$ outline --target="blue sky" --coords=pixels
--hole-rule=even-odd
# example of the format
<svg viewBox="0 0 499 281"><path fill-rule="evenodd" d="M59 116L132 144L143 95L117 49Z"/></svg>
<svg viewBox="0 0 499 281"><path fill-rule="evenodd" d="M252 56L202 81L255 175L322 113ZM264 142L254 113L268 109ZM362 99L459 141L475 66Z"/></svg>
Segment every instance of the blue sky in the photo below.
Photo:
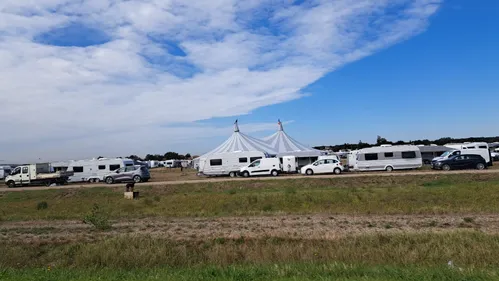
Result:
<svg viewBox="0 0 499 281"><path fill-rule="evenodd" d="M455 0L443 4L441 8L431 19L431 24L426 31L406 41L350 64L326 76L304 89L310 96L297 100L256 110L252 114L239 118L245 122L262 122L277 118L295 121L285 127L287 132L303 142L311 145L334 144L363 141L375 142L377 134L393 140L433 139L441 137L497 136L499 131L499 97L499 37L496 30L499 25L499 2L494 0L478 1Z"/></svg>
<svg viewBox="0 0 499 281"><path fill-rule="evenodd" d="M232 122L239 118L241 131L260 138L275 132L279 117L285 124L285 130L296 139L310 146L362 141L373 142L378 134L392 140L426 138L496 135L499 130L497 104L498 75L494 68L498 63L499 38L494 28L499 26L499 7L497 1L431 0L357 0L264 1L220 0L209 1L111 0L39 0L34 7L29 1L4 0L0 4L0 59L0 97L3 107L0 117L6 121L0 141L0 159L9 161L60 160L91 157L170 152L199 154L211 150L232 134Z"/></svg>

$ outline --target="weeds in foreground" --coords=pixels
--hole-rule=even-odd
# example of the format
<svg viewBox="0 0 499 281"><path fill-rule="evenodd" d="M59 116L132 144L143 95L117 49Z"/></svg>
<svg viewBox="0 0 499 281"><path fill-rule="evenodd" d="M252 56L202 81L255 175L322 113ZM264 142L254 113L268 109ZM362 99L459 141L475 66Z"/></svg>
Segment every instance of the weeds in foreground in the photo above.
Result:
<svg viewBox="0 0 499 281"><path fill-rule="evenodd" d="M37 206L37 210L44 210L48 208L48 203L45 201L40 201L42 202L38 202Z"/></svg>
<svg viewBox="0 0 499 281"><path fill-rule="evenodd" d="M112 225L109 221L109 216L105 211L100 208L98 204L94 204L94 205L90 213L85 216L83 222L87 224L93 225L96 229L101 230L107 230L111 229Z"/></svg>

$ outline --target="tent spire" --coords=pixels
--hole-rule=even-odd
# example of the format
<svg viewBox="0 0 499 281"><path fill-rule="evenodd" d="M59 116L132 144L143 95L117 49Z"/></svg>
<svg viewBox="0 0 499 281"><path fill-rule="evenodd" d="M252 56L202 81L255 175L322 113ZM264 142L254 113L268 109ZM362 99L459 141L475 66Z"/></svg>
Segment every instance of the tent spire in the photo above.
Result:
<svg viewBox="0 0 499 281"><path fill-rule="evenodd" d="M278 129L279 131L283 131L282 121L281 123L280 119L278 119L278 124L279 128Z"/></svg>
<svg viewBox="0 0 499 281"><path fill-rule="evenodd" d="M238 122L237 118L236 121L234 123L234 132L239 132Z"/></svg>

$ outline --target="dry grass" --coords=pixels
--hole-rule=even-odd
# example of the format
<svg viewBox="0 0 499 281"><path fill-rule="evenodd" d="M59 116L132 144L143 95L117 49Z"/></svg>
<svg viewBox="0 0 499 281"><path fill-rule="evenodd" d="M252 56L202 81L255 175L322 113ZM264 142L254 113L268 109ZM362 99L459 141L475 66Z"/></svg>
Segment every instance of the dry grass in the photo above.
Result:
<svg viewBox="0 0 499 281"><path fill-rule="evenodd" d="M315 263L338 262L350 264L407 266L411 265L424 266L444 266L451 259L456 266L480 268L499 268L499 236L485 234L475 231L460 231L440 234L429 233L415 234L378 234L349 237L332 240L286 239L273 237L254 239L242 237L235 239L218 238L202 241L175 241L143 235L121 235L113 238L86 243L79 242L64 244L58 242L46 243L12 243L0 242L0 268L39 267L50 265L57 267L93 268L120 268L124 269L161 267L165 266L178 268L209 265L224 266L236 264L241 265L284 263L299 263L308 262Z"/></svg>
<svg viewBox="0 0 499 281"><path fill-rule="evenodd" d="M56 190L5 193L0 199L0 213L3 220L72 219L82 219L96 203L113 218L127 218L156 216L183 217L241 216L269 214L306 214L317 213L340 214L415 214L490 213L499 212L499 174L484 174L464 175L454 174L452 175L429 175L394 177L380 177L313 179L302 179L274 181L259 181L204 183L140 187L141 199L132 201L123 199L122 187L117 186L96 188ZM49 208L38 210L36 204L41 201L46 201Z"/></svg>

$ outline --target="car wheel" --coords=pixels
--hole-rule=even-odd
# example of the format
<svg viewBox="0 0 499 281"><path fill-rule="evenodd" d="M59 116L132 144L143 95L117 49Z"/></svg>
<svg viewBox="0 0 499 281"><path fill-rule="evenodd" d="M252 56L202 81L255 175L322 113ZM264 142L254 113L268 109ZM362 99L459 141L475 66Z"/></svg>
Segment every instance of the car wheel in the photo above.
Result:
<svg viewBox="0 0 499 281"><path fill-rule="evenodd" d="M243 177L249 177L250 175L248 171L244 171L243 173Z"/></svg>
<svg viewBox="0 0 499 281"><path fill-rule="evenodd" d="M139 176L137 175L133 177L133 181L136 183L140 183L142 180L143 179Z"/></svg>
<svg viewBox="0 0 499 281"><path fill-rule="evenodd" d="M339 168L335 168L334 170L334 174L337 174L338 175L342 173L341 169Z"/></svg>
<svg viewBox="0 0 499 281"><path fill-rule="evenodd" d="M313 175L314 173L312 169L307 169L306 172L307 175Z"/></svg>
<svg viewBox="0 0 499 281"><path fill-rule="evenodd" d="M391 166L387 166L385 170L388 172L392 172L393 171L393 167Z"/></svg>
<svg viewBox="0 0 499 281"><path fill-rule="evenodd" d="M271 175L275 177L279 175L277 174L279 174L277 170L272 170Z"/></svg>
<svg viewBox="0 0 499 281"><path fill-rule="evenodd" d="M481 170L485 169L485 165L483 163L479 163L476 165L476 169Z"/></svg>
<svg viewBox="0 0 499 281"><path fill-rule="evenodd" d="M107 177L105 181L106 181L107 184L113 184L114 183L114 179L111 177Z"/></svg>
<svg viewBox="0 0 499 281"><path fill-rule="evenodd" d="M235 172L231 172L230 171L229 176L232 178L236 177L236 173Z"/></svg>
<svg viewBox="0 0 499 281"><path fill-rule="evenodd" d="M51 181L47 181L43 184L47 187L48 187L53 183Z"/></svg>
<svg viewBox="0 0 499 281"><path fill-rule="evenodd" d="M14 188L15 186L15 182L13 181L9 181L7 184L8 187L10 188Z"/></svg>
<svg viewBox="0 0 499 281"><path fill-rule="evenodd" d="M442 170L446 171L450 171L451 169L451 167L447 164L445 164L442 166Z"/></svg>

